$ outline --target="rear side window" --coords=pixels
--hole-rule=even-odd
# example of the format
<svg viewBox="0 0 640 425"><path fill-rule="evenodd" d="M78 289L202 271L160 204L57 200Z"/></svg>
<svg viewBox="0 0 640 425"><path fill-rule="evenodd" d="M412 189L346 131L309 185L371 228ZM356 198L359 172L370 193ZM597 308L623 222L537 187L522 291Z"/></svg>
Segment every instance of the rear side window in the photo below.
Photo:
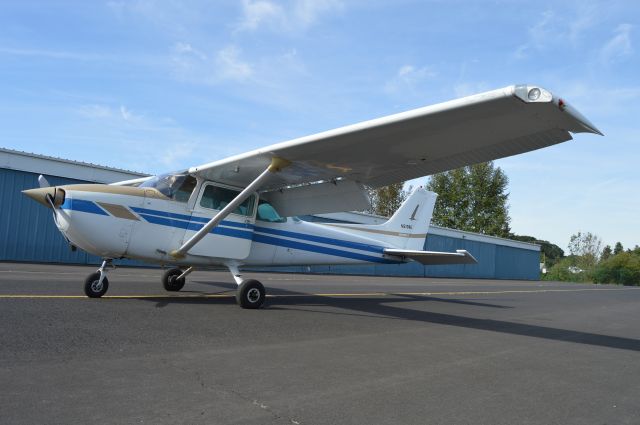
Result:
<svg viewBox="0 0 640 425"><path fill-rule="evenodd" d="M233 200L241 192L231 189L223 188L218 186L208 185L205 189L200 201L200 206L204 208L216 210L221 210ZM246 216L252 216L255 202L255 195L252 195L233 211L233 213Z"/></svg>
<svg viewBox="0 0 640 425"><path fill-rule="evenodd" d="M280 216L273 206L267 202L261 199L258 206L257 219L260 220L270 222L283 223L287 221L287 219Z"/></svg>

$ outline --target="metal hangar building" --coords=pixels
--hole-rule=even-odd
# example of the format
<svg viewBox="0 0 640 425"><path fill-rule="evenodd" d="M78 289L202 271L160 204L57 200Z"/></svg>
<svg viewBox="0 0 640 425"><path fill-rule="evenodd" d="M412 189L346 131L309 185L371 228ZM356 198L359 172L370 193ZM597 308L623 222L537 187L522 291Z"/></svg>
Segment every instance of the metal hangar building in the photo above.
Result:
<svg viewBox="0 0 640 425"><path fill-rule="evenodd" d="M99 264L101 259L80 250L72 251L55 226L50 211L22 195L21 191L38 187L38 175L43 174L52 185L83 183L108 183L141 177L145 174L87 163L0 148L0 241L0 261L82 264ZM540 246L528 243L439 227L432 225L429 230L424 249L438 251L452 251L465 248L477 258L478 264L468 265L424 266L415 262L399 265L328 266L305 266L268 268L273 271L334 274L346 274L429 277L539 280ZM318 222L340 222L378 224L386 218L365 214L348 212L301 217L306 220ZM141 265L130 260L120 264Z"/></svg>

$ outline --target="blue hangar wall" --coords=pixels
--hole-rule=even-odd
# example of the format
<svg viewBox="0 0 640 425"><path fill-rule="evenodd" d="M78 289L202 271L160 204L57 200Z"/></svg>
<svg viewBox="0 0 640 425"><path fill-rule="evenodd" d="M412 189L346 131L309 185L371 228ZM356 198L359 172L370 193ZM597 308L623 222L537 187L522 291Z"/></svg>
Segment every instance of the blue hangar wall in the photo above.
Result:
<svg viewBox="0 0 640 425"><path fill-rule="evenodd" d="M80 250L72 251L62 236L56 228L50 211L23 195L20 191L38 187L37 173L4 168L0 168L0 257L0 261L82 264L99 264L101 259ZM271 271L334 274L378 275L389 276L468 278L512 279L535 280L539 279L539 251L533 248L525 249L493 243L435 234L433 230L427 237L424 250L453 251L457 249L466 249L478 259L478 265L423 266L415 262L399 265L321 266L272 267L260 270ZM79 180L44 174L52 185L58 185L89 182L86 180ZM125 261L119 263L135 265L141 263ZM312 218L313 221L326 221Z"/></svg>
<svg viewBox="0 0 640 425"><path fill-rule="evenodd" d="M69 246L56 227L50 210L23 195L21 191L38 187L38 174L21 171L0 168L0 238L3 242L0 246L0 261L42 262L86 264L97 264L102 260L81 250L71 251ZM44 175L52 185L59 185L81 183L87 182L54 176Z"/></svg>

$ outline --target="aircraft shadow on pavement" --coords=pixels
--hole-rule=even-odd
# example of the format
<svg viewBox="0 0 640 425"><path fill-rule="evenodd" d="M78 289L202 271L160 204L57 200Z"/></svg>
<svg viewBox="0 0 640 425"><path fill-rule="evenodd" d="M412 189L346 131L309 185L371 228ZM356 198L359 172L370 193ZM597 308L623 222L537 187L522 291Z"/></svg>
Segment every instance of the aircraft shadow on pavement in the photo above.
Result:
<svg viewBox="0 0 640 425"><path fill-rule="evenodd" d="M567 342L634 351L640 351L640 340L544 326L533 325L493 319L486 319L414 309L407 304L419 301L438 302L502 309L514 307L480 302L429 296L394 294L387 296L368 296L348 298L343 297L320 296L273 288L267 291L275 297L269 297L266 302L265 314L271 311L293 310L314 313L338 315L365 316L388 319L413 321L481 330ZM142 300L155 302L157 307L164 307L171 304L235 304L235 284L224 282L211 282L197 281L193 283L211 285L220 288L220 292L181 291L195 295L227 294L231 296L221 298L191 297L139 298ZM329 307L338 308L344 311L310 309L308 307ZM399 305L407 302L406 306Z"/></svg>

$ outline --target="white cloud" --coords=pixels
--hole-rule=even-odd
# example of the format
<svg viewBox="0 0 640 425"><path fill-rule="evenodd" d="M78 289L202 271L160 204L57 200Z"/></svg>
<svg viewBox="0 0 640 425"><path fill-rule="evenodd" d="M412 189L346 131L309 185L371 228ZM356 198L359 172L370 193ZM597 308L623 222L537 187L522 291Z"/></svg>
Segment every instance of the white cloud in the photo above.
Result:
<svg viewBox="0 0 640 425"><path fill-rule="evenodd" d="M121 105L119 109L120 115L121 116L123 120L130 122L135 121L139 121L143 118L142 117L134 114L123 105Z"/></svg>
<svg viewBox="0 0 640 425"><path fill-rule="evenodd" d="M53 59L65 60L96 61L109 59L109 57L99 54L83 53L66 51L52 50L28 49L4 47L0 47L0 54L5 54L17 56L34 57Z"/></svg>
<svg viewBox="0 0 640 425"><path fill-rule="evenodd" d="M243 15L236 27L236 31L254 31L264 27L274 31L283 31L304 30L315 24L321 17L330 13L341 10L343 6L342 2L338 0L293 0L289 2L284 6L273 1L265 0L243 0L242 4L243 8Z"/></svg>
<svg viewBox="0 0 640 425"><path fill-rule="evenodd" d="M316 21L324 14L340 10L343 6L341 2L337 0L299 0L295 2L294 9L294 16L305 27L312 25Z"/></svg>
<svg viewBox="0 0 640 425"><path fill-rule="evenodd" d="M385 91L390 94L406 93L415 94L420 90L420 85L425 81L433 78L438 75L434 68L430 66L416 67L412 65L404 65L399 68L394 77L385 84Z"/></svg>
<svg viewBox="0 0 640 425"><path fill-rule="evenodd" d="M188 81L204 84L215 84L225 81L231 80L239 82L244 82L251 78L254 74L254 66L241 58L241 49L234 45L229 45L222 48L210 55L205 54L203 51L194 47L190 43L178 42L172 48L172 54L171 61L175 72L179 78Z"/></svg>
<svg viewBox="0 0 640 425"><path fill-rule="evenodd" d="M120 121L125 121L131 123L135 122L140 123L144 123L144 116L135 114L125 106L121 105L117 108L102 104L86 104L88 105L83 105L77 109L77 112L84 117L97 120L107 120L115 122Z"/></svg>
<svg viewBox="0 0 640 425"><path fill-rule="evenodd" d="M578 10L576 10L574 15L569 17L559 16L552 10L547 10L541 13L534 22L527 30L527 37L526 42L518 46L514 52L513 57L518 60L528 58L532 51L540 51L555 46L576 46L585 32L592 28L597 23L598 15L598 9L592 4L585 4L579 3Z"/></svg>
<svg viewBox="0 0 640 425"><path fill-rule="evenodd" d="M95 118L109 118L113 116L113 111L109 106L97 104L91 104L89 105L84 105L79 108L78 111L79 114L85 117L94 119Z"/></svg>
<svg viewBox="0 0 640 425"><path fill-rule="evenodd" d="M285 20L285 13L280 5L264 0L259 0L255 1L251 0L243 0L243 17L237 28L239 31L246 30L252 31L263 25L275 26L283 24Z"/></svg>
<svg viewBox="0 0 640 425"><path fill-rule="evenodd" d="M631 38L631 33L633 26L627 23L618 25L614 32L614 36L601 48L599 56L602 64L608 65L634 53Z"/></svg>
<svg viewBox="0 0 640 425"><path fill-rule="evenodd" d="M546 45L554 32L554 28L556 17L554 11L547 10L541 14L540 18L527 30L527 42L519 46L514 53L514 57L517 59L523 59L527 57L532 49L540 49Z"/></svg>
<svg viewBox="0 0 640 425"><path fill-rule="evenodd" d="M192 158L197 147L197 144L191 141L183 141L168 145L166 149L162 152L162 156L160 158L160 163L169 169L175 169L177 164L183 163L184 161Z"/></svg>
<svg viewBox="0 0 640 425"><path fill-rule="evenodd" d="M128 153L118 158L118 166L155 173L184 168L205 161L201 158L216 158L220 156L219 150L225 151L204 137L183 128L171 118L136 114L123 105L115 106L104 104L87 104L77 108L75 112L86 119L73 121L72 127L75 126L76 132L85 134L80 143L91 143L95 148L91 154L106 158L113 157L110 152L114 149Z"/></svg>
<svg viewBox="0 0 640 425"><path fill-rule="evenodd" d="M578 11L577 16L570 21L568 32L568 37L571 42L576 44L583 34L591 28L597 23L599 12L595 5L585 2L581 2L577 4L581 7Z"/></svg>
<svg viewBox="0 0 640 425"><path fill-rule="evenodd" d="M253 69L251 65L240 58L240 49L233 45L231 45L219 50L216 56L217 74L219 78L240 81L246 80L253 75Z"/></svg>
<svg viewBox="0 0 640 425"><path fill-rule="evenodd" d="M176 53L183 54L187 54L194 55L199 58L202 59L206 59L206 55L203 54L203 53L196 49L192 47L192 45L188 43L179 42L174 45L174 50Z"/></svg>

